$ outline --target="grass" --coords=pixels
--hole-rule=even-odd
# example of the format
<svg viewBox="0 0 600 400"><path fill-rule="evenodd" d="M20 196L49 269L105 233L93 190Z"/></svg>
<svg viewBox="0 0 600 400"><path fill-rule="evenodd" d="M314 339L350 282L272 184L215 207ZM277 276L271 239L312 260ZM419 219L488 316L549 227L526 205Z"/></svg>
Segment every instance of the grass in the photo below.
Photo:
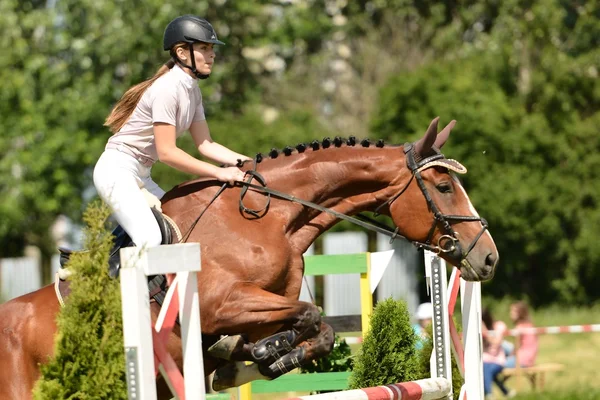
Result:
<svg viewBox="0 0 600 400"><path fill-rule="evenodd" d="M600 381L597 377L597 359L600 352L600 333L580 333L578 334L561 334L540 336L539 347L538 363L551 362L565 364L565 370L554 373L547 373L543 393L538 392L532 393L529 382L522 379L521 382L509 381L508 386L517 389L521 394L516 399L537 399L541 398L548 399L600 399Z"/></svg>

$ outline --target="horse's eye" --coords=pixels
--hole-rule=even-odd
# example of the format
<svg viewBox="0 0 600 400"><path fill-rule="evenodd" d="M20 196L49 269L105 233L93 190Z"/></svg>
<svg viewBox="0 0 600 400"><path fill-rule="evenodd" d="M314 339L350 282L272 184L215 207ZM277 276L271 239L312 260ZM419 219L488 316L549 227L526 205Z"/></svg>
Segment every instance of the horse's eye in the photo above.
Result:
<svg viewBox="0 0 600 400"><path fill-rule="evenodd" d="M452 185L449 183L441 183L437 185L436 184L436 188L439 192L444 193L448 193L452 192Z"/></svg>

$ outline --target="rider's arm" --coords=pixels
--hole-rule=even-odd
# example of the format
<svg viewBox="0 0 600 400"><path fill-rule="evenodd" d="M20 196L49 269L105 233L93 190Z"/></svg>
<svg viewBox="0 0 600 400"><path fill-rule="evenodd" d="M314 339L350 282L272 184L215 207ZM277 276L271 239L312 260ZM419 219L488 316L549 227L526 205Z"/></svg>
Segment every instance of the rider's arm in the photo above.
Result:
<svg viewBox="0 0 600 400"><path fill-rule="evenodd" d="M206 162L197 159L191 156L176 146L176 130L175 126L164 123L154 123L153 128L156 146L159 160L164 163L183 172L205 177L212 177L222 181L232 183L243 179L244 175L238 168L221 168Z"/></svg>
<svg viewBox="0 0 600 400"><path fill-rule="evenodd" d="M216 162L231 165L236 165L238 159L245 160L249 160L250 158L244 155L235 152L220 144L213 141L211 137L209 128L206 120L193 121L190 127L190 132L200 154Z"/></svg>

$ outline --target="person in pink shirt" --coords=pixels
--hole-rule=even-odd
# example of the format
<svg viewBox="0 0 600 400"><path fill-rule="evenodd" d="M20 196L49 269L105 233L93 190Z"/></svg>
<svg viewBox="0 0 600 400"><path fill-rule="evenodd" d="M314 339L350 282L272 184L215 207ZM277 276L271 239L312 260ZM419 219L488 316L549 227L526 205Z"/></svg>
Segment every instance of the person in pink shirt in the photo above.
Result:
<svg viewBox="0 0 600 400"><path fill-rule="evenodd" d="M536 334L525 332L517 336L518 346L516 354L516 360L514 356L507 358L506 367L515 367L517 359L521 367L530 367L535 365L538 349L538 339ZM520 329L533 328L534 326L530 319L528 305L524 302L520 301L510 305L510 317L515 325L515 329Z"/></svg>

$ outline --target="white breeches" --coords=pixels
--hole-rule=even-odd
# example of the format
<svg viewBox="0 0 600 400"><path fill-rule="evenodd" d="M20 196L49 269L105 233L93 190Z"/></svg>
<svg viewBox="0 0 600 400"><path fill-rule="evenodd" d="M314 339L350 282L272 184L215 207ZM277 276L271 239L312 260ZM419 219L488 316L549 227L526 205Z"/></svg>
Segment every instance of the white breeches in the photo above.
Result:
<svg viewBox="0 0 600 400"><path fill-rule="evenodd" d="M115 149L107 149L100 157L94 169L93 178L94 184L102 200L110 206L117 221L129 235L138 248L147 248L161 245L161 231L142 191L143 187L159 199L166 193L150 178L151 167L146 167L130 155Z"/></svg>

